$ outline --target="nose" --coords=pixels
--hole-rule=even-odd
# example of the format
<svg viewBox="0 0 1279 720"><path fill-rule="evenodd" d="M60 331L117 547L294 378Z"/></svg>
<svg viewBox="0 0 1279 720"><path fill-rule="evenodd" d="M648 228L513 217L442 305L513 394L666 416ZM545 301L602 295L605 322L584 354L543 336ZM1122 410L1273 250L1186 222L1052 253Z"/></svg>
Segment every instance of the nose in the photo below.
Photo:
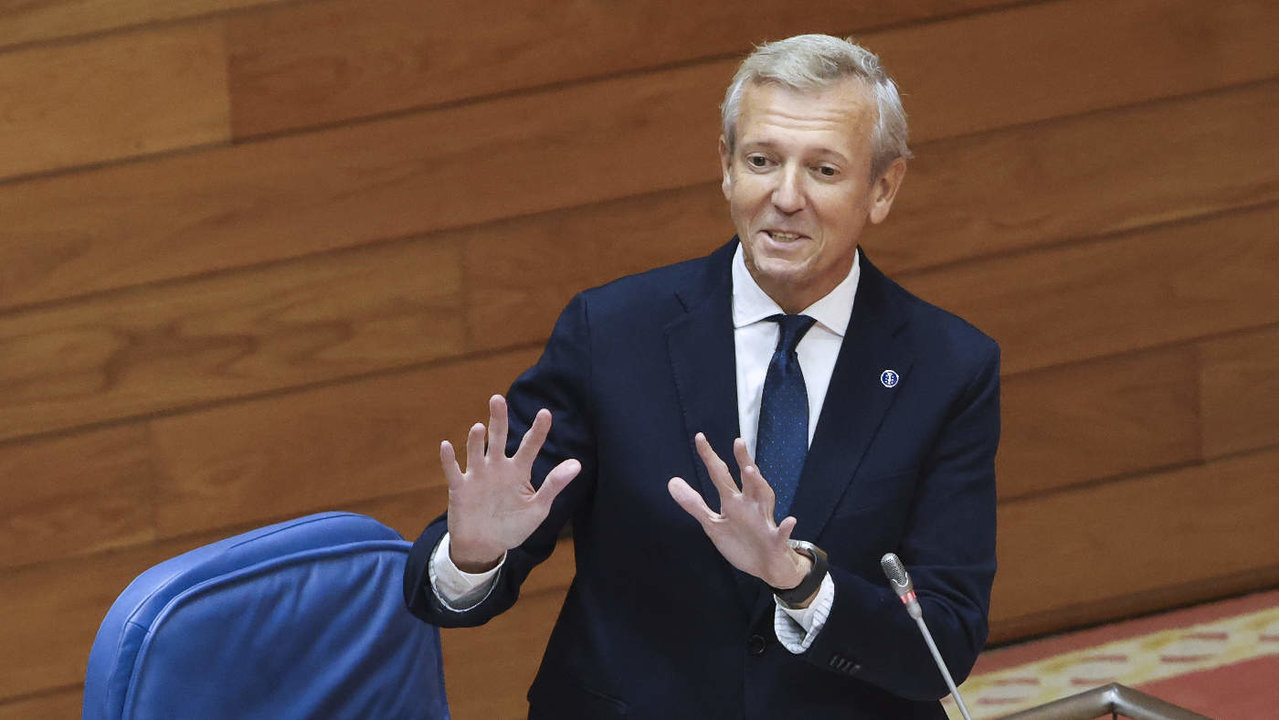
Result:
<svg viewBox="0 0 1279 720"><path fill-rule="evenodd" d="M785 167L775 176L777 180L772 195L772 203L780 211L787 214L792 214L804 208L805 201L802 184L802 177L798 168L792 167Z"/></svg>

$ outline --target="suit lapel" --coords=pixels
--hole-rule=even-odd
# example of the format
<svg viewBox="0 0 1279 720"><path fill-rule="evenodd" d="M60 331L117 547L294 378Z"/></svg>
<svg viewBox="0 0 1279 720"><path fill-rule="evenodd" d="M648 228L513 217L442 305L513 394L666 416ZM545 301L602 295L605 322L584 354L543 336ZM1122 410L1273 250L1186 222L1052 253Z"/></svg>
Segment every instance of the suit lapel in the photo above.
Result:
<svg viewBox="0 0 1279 720"><path fill-rule="evenodd" d="M699 491L709 507L717 513L720 507L719 494L693 447L693 436L698 432L704 433L715 451L728 465L734 477L739 478L739 469L732 451L733 442L740 434L737 406L736 359L732 313L731 262L737 243L733 242L710 257L706 277L697 289L690 289L677 293L689 312L667 326L667 338L670 360L685 425L686 446L692 457L696 478L685 478ZM762 599L770 597L758 579L748 575L725 563L724 569L732 574L742 608L753 618L757 616Z"/></svg>
<svg viewBox="0 0 1279 720"><path fill-rule="evenodd" d="M791 512L799 520L794 537L811 540L818 538L828 522L832 512L852 482L864 455L897 393L880 380L884 370L891 370L906 378L914 359L909 348L895 337L906 320L889 282L862 254L862 267L852 317L837 359L814 437L807 456Z"/></svg>
<svg viewBox="0 0 1279 720"><path fill-rule="evenodd" d="M712 509L718 511L719 505L718 493L693 448L693 437L698 432L704 432L712 447L736 474L737 468L732 453L732 443L740 434L737 409L734 337L731 312L731 260L736 246L735 242L715 252L708 260L706 278L697 286L676 292L688 311L666 327L668 351L684 422L687 448L692 455L697 477L686 479L700 491Z"/></svg>

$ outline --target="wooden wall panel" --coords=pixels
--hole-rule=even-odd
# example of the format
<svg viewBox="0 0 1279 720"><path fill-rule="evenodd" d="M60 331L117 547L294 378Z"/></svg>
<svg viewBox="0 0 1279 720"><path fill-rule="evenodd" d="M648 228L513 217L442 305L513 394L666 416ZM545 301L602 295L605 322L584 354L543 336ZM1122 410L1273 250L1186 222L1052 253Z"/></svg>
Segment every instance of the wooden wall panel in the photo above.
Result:
<svg viewBox="0 0 1279 720"><path fill-rule="evenodd" d="M1060 628L1065 617L1076 624L1218 596L1238 583L1237 574L1250 575L1252 586L1279 578L1279 545L1273 542L1273 519L1279 516L1279 493L1274 492L1274 479L1279 472L1279 451L1271 450L1176 471L1004 503L1000 507L999 569L992 604L992 631L998 640Z"/></svg>
<svg viewBox="0 0 1279 720"><path fill-rule="evenodd" d="M168 150L225 141L230 135L223 28L215 22L202 25L108 36L69 47L39 47L0 55L0 178L60 168L86 165Z"/></svg>
<svg viewBox="0 0 1279 720"><path fill-rule="evenodd" d="M1279 144L1257 142L1279 124L1279 82L1266 83L1069 118L919 146L889 220L867 232L867 245L877 263L894 271L917 270L978 257L1007 253L1279 200Z"/></svg>
<svg viewBox="0 0 1279 720"><path fill-rule="evenodd" d="M0 232L0 267L6 268L0 307L278 259L290 256L712 181L719 175L714 153L716 105L733 69L731 60L498 99L478 104L150 163L0 190L0 210L10 221ZM1221 72L1206 74L1166 57L1158 77L1185 78L1185 84L1137 93L1150 78L1118 76L1070 93L1010 93L998 117L979 129L1099 109L1119 94L1127 101L1181 94L1275 75L1270 56L1254 53L1244 59L1210 65ZM1059 8L1078 8L1093 24L1106 25L1110 4L1079 2L1042 5L1058 13L1005 19L1013 27L944 23L947 34L930 39L943 47L958 44L996 58L1006 34L1057 32ZM955 106L961 98L948 96L936 118L954 118L955 126L916 127L917 142L972 129ZM967 65L932 65L924 48L900 47L887 56L921 63L921 69L960 73L945 88L970 74ZM1076 71L1074 55L1058 57L1038 86ZM1113 6L1148 5L1153 0L1131 0ZM1267 25L1246 22L1248 33ZM661 148L662 162L653 162L654 148ZM988 83L1007 86L997 73ZM1238 15L1232 2L1222 16ZM1096 42L1125 42L1105 35Z"/></svg>
<svg viewBox="0 0 1279 720"><path fill-rule="evenodd" d="M531 218L519 218L459 234L466 240L475 301L467 308L476 327L476 347L502 347L542 338L552 318L572 291L629 272L703 252L718 244L732 231L716 187L700 186L694 189ZM303 283L311 288L329 280L325 272L343 272L357 294L375 293L385 298L394 288L412 280L413 269L397 265L404 262L429 274L436 267L419 244L410 244L353 258L355 263L365 265L373 274L396 275L394 283L361 282L354 265L350 271L343 270L353 259L341 255L246 275L201 281L189 287L167 288L124 299L110 298L91 308L72 306L2 322L12 328L42 327L38 334L24 334L25 350L12 349L36 360L42 374L58 367L40 358L38 347L50 354L62 345L50 342L51 336L87 326L103 352L72 359L87 365L78 369L94 376L103 363L116 359L119 338L101 330L115 323L136 324L140 319L103 321L102 313L123 316L158 313L148 324L159 328L186 309L169 308L160 300L193 294L216 304L217 287L223 294L244 297L246 311L261 299L242 288L279 275L269 283ZM1253 127L1243 122L1233 144L1200 143L1199 164L1208 165L1207 157L1240 159L1218 163L1228 168L1214 175L1195 172L1198 168L1156 168L1170 172L1145 173L1146 183L1117 181L1114 189L1082 187L1096 175L1077 173L1078 198L1052 196L1055 202L1075 201L1087 191L1104 198L1133 196L1117 190L1125 186L1152 193L1143 208L1152 209L1162 203L1173 203L1193 190L1203 193L1210 177L1220 189L1221 199L1215 207L1231 202L1247 202L1257 199L1257 191L1240 197L1235 187L1276 188L1261 177L1243 175L1254 183L1235 186L1233 171L1259 167L1270 173L1279 163L1251 162L1241 146ZM882 228L877 228L871 243L872 256L878 261L882 252L888 253L887 266L929 262L912 249L903 251L898 248L931 247L944 257L949 243L975 253L984 251L981 226L946 236L939 227L943 221L962 220L966 211L951 206L935 212L923 207L902 209ZM222 385L186 385L169 381L156 388L154 376L142 375L131 379L149 385L149 392L161 395L164 387L220 397L267 386L259 377L222 377ZM1276 97L1272 91L1247 89L1224 99L1201 99L1197 105L1225 108L1214 118L1253 117L1254 99ZM128 353L144 352L155 359L193 351L192 344L210 340L206 338L158 338L168 347L160 348L153 343L128 346ZM54 418L38 421L33 431L81 419L80 394L49 401ZM1033 132L1017 144L1023 148L1052 144L1064 135L1072 141L1101 140L1105 122L1092 121L1097 134L1042 131ZM925 175L907 186L906 199L913 193L935 199L944 196L943 188L956 186L950 179ZM9 402L25 412L29 403L43 401L52 386L36 384L9 394ZM991 176L973 175L971 185L998 189L997 178L1004 177L1004 187L1037 185L1003 175L999 165L985 164ZM936 149L937 165L972 167L967 146L953 151L944 144ZM169 402L164 398L137 398L117 386L116 398L129 398L134 411L149 406L160 407ZM1013 243L1027 241L1038 227L1000 226ZM1034 165L1060 167L1068 162L1072 143L1065 143L1061 152ZM1128 206L1123 223L1153 220L1144 214L1142 206ZM306 381L308 376L297 363L277 364L276 371L298 374L295 380ZM1196 153L1166 153L1155 147L1139 159L1188 155ZM919 229L930 225L933 231L904 237L895 228ZM1120 138L1125 142L1150 127L1143 123L1134 123L1131 132ZM232 325L228 342L239 345L246 335ZM91 411L85 419L112 417L114 410ZM319 376L338 374L338 362L321 369ZM567 254L580 258L581 262L565 263L560 260ZM1195 114L1184 117L1173 111L1172 120L1195 120ZM1073 216L1076 231L1088 216ZM407 345L397 361L414 356ZM321 320L345 323L346 317L327 317ZM1160 180L1169 176L1186 179L1174 183ZM384 259L397 251L398 260L392 263ZM66 374L57 374L57 385L67 381ZM247 333L254 338L266 330ZM89 262L84 262L84 272L90 272ZM346 371L359 370L348 364ZM202 351L217 350L206 345ZM209 380L207 370L200 377Z"/></svg>
<svg viewBox="0 0 1279 720"><path fill-rule="evenodd" d="M469 300L467 309L472 342L476 348L500 348L513 343L545 341L556 317L574 293L628 274L706 254L729 240L735 232L718 182L676 191L660 193L487 225L456 234L465 246Z"/></svg>
<svg viewBox="0 0 1279 720"><path fill-rule="evenodd" d="M0 48L53 40L153 23L205 15L231 9L285 2L289 0L166 0L159 2L152 0L43 0L39 2L8 2L0 7Z"/></svg>
<svg viewBox="0 0 1279 720"><path fill-rule="evenodd" d="M331 505L329 509L350 511L370 516L399 532L403 537L411 541L415 540L429 523L445 511L448 503L448 487L442 482L433 485L420 477L422 487L408 492ZM433 441L428 444L432 449L438 446ZM567 585L567 579L561 579L560 584ZM305 514L313 510L305 510L296 515Z"/></svg>
<svg viewBox="0 0 1279 720"><path fill-rule="evenodd" d="M13 360L0 367L0 439L51 431L310 383L460 354L465 346L459 248L428 241L353 254L326 255L231 275L223 275L75 304L0 316L0 351Z"/></svg>
<svg viewBox="0 0 1279 720"><path fill-rule="evenodd" d="M0 521L0 641L0 716L68 712L98 619L130 577L180 550L291 516L338 507L372 514L411 538L448 502L435 455L439 438L460 440L486 400L533 360L557 312L573 292L651 266L706 253L731 235L714 149L721 92L747 43L800 30L859 30L904 86L918 155L893 218L867 236L870 257L910 287L991 331L1005 346L1005 438L999 462L1002 530L994 632L996 641L1279 583L1279 564L1262 534L1274 508L1278 300L1279 147L1263 141L1279 119L1279 13L1266 0L979 0L758 5L645 3L429 8L407 0L76 0L54 0L2 8L0 15L0 337L0 474L8 490ZM446 633L447 671L458 717L522 717L525 690L573 567L564 554L536 573L514 613L482 629Z"/></svg>
<svg viewBox="0 0 1279 720"><path fill-rule="evenodd" d="M133 425L31 443L0 445L0 477L5 485L4 502L0 507L0 568L83 554L149 541L154 538L153 498L156 481L147 448L147 432L145 426Z"/></svg>
<svg viewBox="0 0 1279 720"><path fill-rule="evenodd" d="M1213 95L1159 103L1105 115L1088 115L1002 133L921 145L890 220L867 231L866 245L872 261L893 274L959 261L1054 244L1100 231L1114 231L1279 200L1279 148L1257 146L1256 139L1279 120L1279 85L1272 83ZM485 225L456 235L466 242L471 293L468 308L476 347L495 347L544 339L556 314L574 292L638 270L703 254L729 239L734 231L717 181L683 189Z"/></svg>
<svg viewBox="0 0 1279 720"><path fill-rule="evenodd" d="M1279 327L1271 326L1255 332L1220 339L1205 343L1202 349L1202 404L1204 435L1204 451L1209 457L1279 445Z"/></svg>
<svg viewBox="0 0 1279 720"><path fill-rule="evenodd" d="M661 0L617 4L597 3L539 4L507 0L476 6L461 4L425 4L411 0L346 0L281 7L233 18L227 26L236 138L277 132L534 87L742 53L762 38L779 38L825 26L823 32L846 33L889 24L900 24L1007 4L1008 0L851 4L837 0L818 0L800 5L782 0L754 2L746 13L735 3L689 3Z"/></svg>
<svg viewBox="0 0 1279 720"><path fill-rule="evenodd" d="M976 324L1001 343L1003 372L1010 373L1175 342L1279 321L1279 283L1273 282L1279 265L1279 243L1274 242L1273 229L1279 221L1279 205L1147 230L1122 236L1019 255L1006 256L908 277L905 286Z"/></svg>
<svg viewBox="0 0 1279 720"><path fill-rule="evenodd" d="M0 702L0 720L65 720L78 717L81 712L82 687L74 687L45 693L11 702Z"/></svg>
<svg viewBox="0 0 1279 720"><path fill-rule="evenodd" d="M697 67L618 81L622 86L585 86L272 141L0 189L0 214L11 220L0 231L0 268L7 272L0 290L0 307L44 301L87 292L268 261L650 191L687 185L716 175L714 99L705 92L726 82L719 68ZM683 162L652 162L653 147Z"/></svg>
<svg viewBox="0 0 1279 720"><path fill-rule="evenodd" d="M537 358L537 351L524 350L477 360L237 404L155 420L152 425L155 447L164 476L157 493L156 526L161 537L220 527L225 524L253 521L443 484L439 463L439 442L446 438L463 445L468 427L486 417L488 396L501 391Z"/></svg>
<svg viewBox="0 0 1279 720"><path fill-rule="evenodd" d="M451 250L436 242L398 244L355 255L324 256L238 275L216 277L187 284L0 319L0 336L7 336L6 351L25 361L6 369L10 389L0 413L0 435L42 431L253 392L403 364L461 352L463 331L451 321L461 300ZM455 234L466 245L472 300L467 306L475 336L473 348L507 347L544 338L552 318L573 291L626 273L708 251L732 233L717 187L699 186L695 189L510 221ZM896 264L927 261L910 253L892 255L893 248L921 245L944 247L939 228L919 241L904 237L876 238L871 256L882 246ZM921 214L933 225L960 214L921 208L913 215L900 212L883 228L890 234L899 218L908 229ZM1176 200L1184 191L1175 183L1158 182L1165 174L1146 175L1158 189L1149 205ZM1210 101L1199 102L1225 108L1222 117L1250 117L1251 102ZM927 176L907 189L937 198L949 182ZM298 315L296 306L333 288L336 299ZM966 153L941 148L936 153L950 167L965 165ZM1222 145L1206 144L1201 156L1248 158L1242 151L1219 155ZM1028 148L1057 134L1049 130L1021 143ZM1220 172L1217 177L1228 195L1235 174ZM1237 94L1247 100L1276 95L1249 89ZM967 234L973 252L980 252L978 228ZM1241 160L1235 167L1279 167ZM1042 166L1070 158L1065 150ZM1253 177L1252 188L1267 187L1264 179ZM1204 178L1198 172L1183 172L1177 177ZM1032 228L1018 229L1017 237L1030 237ZM1100 196L1126 196L1101 189ZM579 261L562 263L566 253ZM979 175L973 185L987 185ZM68 357L66 347L80 348Z"/></svg>
<svg viewBox="0 0 1279 720"><path fill-rule="evenodd" d="M1109 358L1007 377L1001 385L1002 433L997 461L997 472L1000 503L1087 481L1200 460L1197 354L1193 346L1182 346L1135 355Z"/></svg>
<svg viewBox="0 0 1279 720"><path fill-rule="evenodd" d="M1279 31L1279 14L1268 0L1233 0L1209 5L1193 0L1074 0L1042 3L865 37L869 47L882 55L907 96L906 107L912 118L912 136L927 138L973 133L998 127L1031 122L1274 77L1279 70L1279 52L1272 40Z"/></svg>
<svg viewBox="0 0 1279 720"><path fill-rule="evenodd" d="M146 543L104 553L30 565L0 573L0 614L5 620L0 626L0 646L7 649L0 656L0 697L11 697L82 683L89 651L101 620L116 597L137 574L160 561L234 533L218 532L161 543Z"/></svg>
<svg viewBox="0 0 1279 720"><path fill-rule="evenodd" d="M506 91L745 51L750 43L815 29L839 33L946 13L961 13L993 4L974 1L929 7L850 7L845 3L793 4L769 1L743 15L737 6L707 2L694 9L679 5L680 23L672 24L660 3L530 10L517 3L503 12L425 8L402 0L374 5L349 3L277 10L235 18L229 29L236 137L292 129ZM1269 40L1279 29L1279 20L1262 0L1240 0L1208 7L1190 0L1079 0L1031 5L896 30L863 33L861 39L888 59L889 69L909 91L908 109L916 119L916 137L939 137L1069 114L1082 96L1105 108L1186 90L1180 84L1187 79L1199 90L1271 76L1279 67L1279 57ZM1253 64L1259 57L1271 62L1259 75ZM658 24L660 33L643 30Z"/></svg>

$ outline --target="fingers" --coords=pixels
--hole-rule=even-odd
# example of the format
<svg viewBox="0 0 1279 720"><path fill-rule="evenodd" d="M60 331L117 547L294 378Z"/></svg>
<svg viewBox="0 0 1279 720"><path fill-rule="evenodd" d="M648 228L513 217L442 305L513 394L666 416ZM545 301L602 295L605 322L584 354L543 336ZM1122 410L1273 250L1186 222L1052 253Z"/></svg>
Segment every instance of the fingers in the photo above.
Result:
<svg viewBox="0 0 1279 720"><path fill-rule="evenodd" d="M759 471L758 466L749 463L750 458L744 447L744 442L739 439L735 445L735 453L741 468L742 487L743 493L764 507L767 514L771 517L775 506L776 500L774 491Z"/></svg>
<svg viewBox="0 0 1279 720"><path fill-rule="evenodd" d="M797 519L793 516L786 516L778 526L778 536L781 542L784 543L789 540L794 529L797 523Z"/></svg>
<svg viewBox="0 0 1279 720"><path fill-rule="evenodd" d="M560 463L547 474L534 497L534 502L542 505L548 509L558 495L581 471L581 463L575 459L569 459Z"/></svg>
<svg viewBox="0 0 1279 720"><path fill-rule="evenodd" d="M552 419L550 411L544 408L536 414L533 424L524 435L513 459L522 466L530 466L542 447L550 430Z"/></svg>
<svg viewBox="0 0 1279 720"><path fill-rule="evenodd" d="M458 486L463 479L463 474L457 462L455 451L451 443L446 440L441 443L440 452L441 465L449 487L454 488Z"/></svg>
<svg viewBox="0 0 1279 720"><path fill-rule="evenodd" d="M720 494L721 499L737 494L739 490L730 473L727 466L713 450L703 433L698 432L695 437L695 447L713 482Z"/></svg>
<svg viewBox="0 0 1279 720"><path fill-rule="evenodd" d="M505 457L508 428L508 416L507 407L504 397L499 394L491 397L489 401L488 452L495 455L499 453Z"/></svg>
<svg viewBox="0 0 1279 720"><path fill-rule="evenodd" d="M668 491L679 506L700 523L704 526L715 518L716 514L711 511L700 494L688 485L686 481L678 477L673 477L668 483Z"/></svg>
<svg viewBox="0 0 1279 720"><path fill-rule="evenodd" d="M739 437L734 441L733 448L734 455L739 466L743 468L754 464L753 460L748 450L745 441Z"/></svg>
<svg viewBox="0 0 1279 720"><path fill-rule="evenodd" d="M467 472L471 470L473 466L477 466L481 465L484 457L484 447L486 430L483 423L476 423L470 428L467 438L467 456L466 460L467 466Z"/></svg>

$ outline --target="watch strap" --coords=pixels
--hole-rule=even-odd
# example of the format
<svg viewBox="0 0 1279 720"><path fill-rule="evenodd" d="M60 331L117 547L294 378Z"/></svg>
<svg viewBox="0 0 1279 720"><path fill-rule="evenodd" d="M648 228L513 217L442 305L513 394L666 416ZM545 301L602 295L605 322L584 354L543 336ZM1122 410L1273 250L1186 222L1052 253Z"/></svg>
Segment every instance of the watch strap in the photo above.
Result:
<svg viewBox="0 0 1279 720"><path fill-rule="evenodd" d="M829 570L827 553L820 548L810 542L791 539L788 543L792 549L809 557L813 563L811 568L805 577L796 587L788 589L772 588L774 594L783 605L789 608L800 604L807 600L817 592Z"/></svg>

